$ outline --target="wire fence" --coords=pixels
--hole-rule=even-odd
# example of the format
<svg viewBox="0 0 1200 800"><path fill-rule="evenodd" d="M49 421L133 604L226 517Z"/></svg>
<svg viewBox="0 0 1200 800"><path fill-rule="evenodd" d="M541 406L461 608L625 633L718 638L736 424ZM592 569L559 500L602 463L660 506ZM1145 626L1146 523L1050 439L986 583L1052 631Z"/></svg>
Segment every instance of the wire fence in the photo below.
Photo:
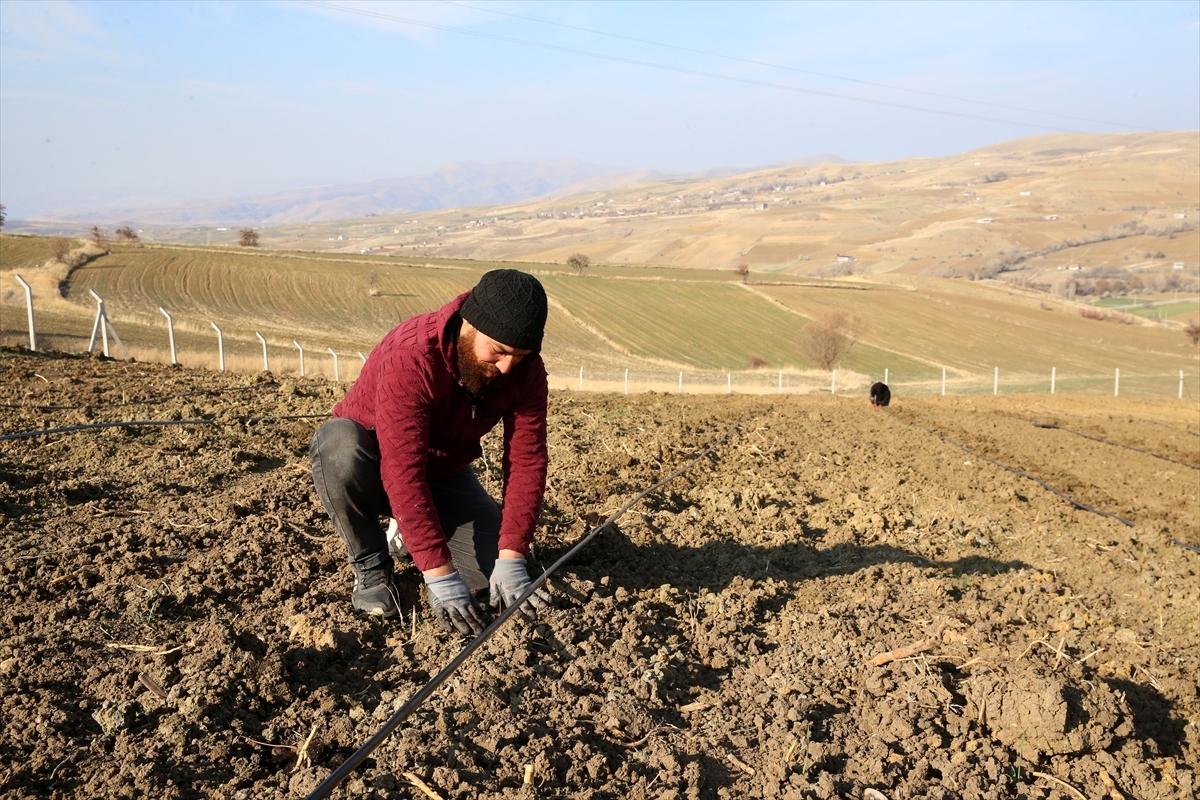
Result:
<svg viewBox="0 0 1200 800"><path fill-rule="evenodd" d="M1193 400L1200 398L1200 369L1170 373L1146 373L1115 367L1110 371L1001 369L977 372L943 369L940 377L910 376L885 370L882 375L868 375L843 369L826 372L814 370L649 370L635 366L625 369L594 369L586 365L568 365L548 355L547 364L551 389L624 394L652 392L687 394L797 394L866 395L874 381L886 382L894 396L1017 394L1064 394ZM347 382L357 379L370 346L360 349L344 342L326 343L302 332L292 336L243 330L225 330L217 320L176 322L168 310L159 306L157 319L135 314L119 323L133 331L128 341L122 339L109 318L104 300L96 294L97 310L89 335L77 314L42 314L42 330L37 329L28 290L27 307L18 315L11 304L3 308L5 318L0 324L0 345L66 352L101 352L106 356L242 373L269 371L277 375L295 374Z"/></svg>
<svg viewBox="0 0 1200 800"><path fill-rule="evenodd" d="M971 373L947 370L945 378L911 377L889 373L872 376L846 370L829 372L785 370L781 371L757 370L724 372L706 371L663 371L567 369L551 365L549 369L551 387L559 390L629 394L648 392L694 394L800 394L867 395L872 384L877 381L886 383L894 396L1041 394L1077 394L1103 396L1197 400L1200 396L1200 372L1136 373L1116 368L1106 373L1063 372L1054 367L1039 375L1029 371L1008 371L995 368L991 371Z"/></svg>

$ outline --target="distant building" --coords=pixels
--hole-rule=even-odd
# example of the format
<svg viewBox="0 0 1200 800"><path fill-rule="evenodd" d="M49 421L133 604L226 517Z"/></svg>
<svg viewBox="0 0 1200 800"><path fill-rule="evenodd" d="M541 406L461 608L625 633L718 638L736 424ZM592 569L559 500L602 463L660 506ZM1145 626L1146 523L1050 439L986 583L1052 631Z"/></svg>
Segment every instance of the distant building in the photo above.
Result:
<svg viewBox="0 0 1200 800"><path fill-rule="evenodd" d="M764 210L768 209L769 205L768 203L761 203L760 206L762 210Z"/></svg>
<svg viewBox="0 0 1200 800"><path fill-rule="evenodd" d="M961 194L964 196L975 196L975 192L971 191L967 190L969 191L965 191Z"/></svg>
<svg viewBox="0 0 1200 800"><path fill-rule="evenodd" d="M1179 219L1186 219L1186 213L1176 213L1175 215L1174 213L1174 218Z"/></svg>
<svg viewBox="0 0 1200 800"><path fill-rule="evenodd" d="M1059 219L1059 215L1050 214L1052 215L1047 215L1043 216L1043 220L1048 221L1055 221Z"/></svg>
<svg viewBox="0 0 1200 800"><path fill-rule="evenodd" d="M838 254L836 259L838 263L845 263L852 262L856 260L854 256L850 255L842 254Z"/></svg>
<svg viewBox="0 0 1200 800"><path fill-rule="evenodd" d="M1031 191L1022 191L1021 193L1020 191L1020 196L1029 196L1031 195Z"/></svg>
<svg viewBox="0 0 1200 800"><path fill-rule="evenodd" d="M1185 269L1185 262L1174 262L1173 269Z"/></svg>
<svg viewBox="0 0 1200 800"><path fill-rule="evenodd" d="M1072 264L1067 265L1066 269L1069 271L1079 271L1083 269L1078 263Z"/></svg>
<svg viewBox="0 0 1200 800"><path fill-rule="evenodd" d="M976 224L989 224L995 221L991 218L982 218L976 220Z"/></svg>

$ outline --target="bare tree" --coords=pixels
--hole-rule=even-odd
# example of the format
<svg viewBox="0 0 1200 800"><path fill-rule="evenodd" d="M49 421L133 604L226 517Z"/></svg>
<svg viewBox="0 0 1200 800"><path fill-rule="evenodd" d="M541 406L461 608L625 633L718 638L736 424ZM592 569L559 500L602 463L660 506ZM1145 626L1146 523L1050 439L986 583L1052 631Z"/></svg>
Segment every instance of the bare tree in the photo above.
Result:
<svg viewBox="0 0 1200 800"><path fill-rule="evenodd" d="M0 204L0 228L3 228L4 223L6 219L6 207L2 204Z"/></svg>
<svg viewBox="0 0 1200 800"><path fill-rule="evenodd" d="M801 336L800 343L801 353L824 370L832 370L842 362L857 342L861 332L862 324L860 320L844 311L833 311L808 325Z"/></svg>
<svg viewBox="0 0 1200 800"><path fill-rule="evenodd" d="M743 283L746 282L750 271L747 263L744 262L737 265L733 270L734 274L740 277Z"/></svg>
<svg viewBox="0 0 1200 800"><path fill-rule="evenodd" d="M124 241L128 241L135 244L140 242L140 236L129 226L124 226L126 227L118 228L115 232L118 240Z"/></svg>
<svg viewBox="0 0 1200 800"><path fill-rule="evenodd" d="M103 230L102 230L97 226L93 226L91 230L91 236L96 245L102 247L106 245L107 238Z"/></svg>
<svg viewBox="0 0 1200 800"><path fill-rule="evenodd" d="M70 252L71 248L71 244L68 239L61 237L53 237L49 242L52 255L57 261L65 263L66 258Z"/></svg>
<svg viewBox="0 0 1200 800"><path fill-rule="evenodd" d="M259 233L252 228L244 228L240 230L239 245L243 247L259 247Z"/></svg>
<svg viewBox="0 0 1200 800"><path fill-rule="evenodd" d="M1191 339L1193 346L1200 344L1200 322L1194 319L1189 319L1188 324L1185 326L1184 331L1185 335Z"/></svg>
<svg viewBox="0 0 1200 800"><path fill-rule="evenodd" d="M569 256L566 263L570 267L575 270L576 274L579 275L592 263L590 257L582 253L574 253Z"/></svg>
<svg viewBox="0 0 1200 800"><path fill-rule="evenodd" d="M379 296L379 276L377 272L371 272L367 277L369 296L374 297Z"/></svg>

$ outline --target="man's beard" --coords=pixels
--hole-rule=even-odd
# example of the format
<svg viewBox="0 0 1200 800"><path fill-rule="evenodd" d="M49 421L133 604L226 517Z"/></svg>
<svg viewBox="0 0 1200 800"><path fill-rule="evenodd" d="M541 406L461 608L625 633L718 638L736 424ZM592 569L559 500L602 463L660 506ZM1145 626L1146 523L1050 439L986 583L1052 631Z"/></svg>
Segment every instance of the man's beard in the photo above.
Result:
<svg viewBox="0 0 1200 800"><path fill-rule="evenodd" d="M475 357L475 347L476 331L472 330L460 333L458 344L457 365L461 383L472 396L477 397L483 396L495 380L503 376L494 365L482 363Z"/></svg>

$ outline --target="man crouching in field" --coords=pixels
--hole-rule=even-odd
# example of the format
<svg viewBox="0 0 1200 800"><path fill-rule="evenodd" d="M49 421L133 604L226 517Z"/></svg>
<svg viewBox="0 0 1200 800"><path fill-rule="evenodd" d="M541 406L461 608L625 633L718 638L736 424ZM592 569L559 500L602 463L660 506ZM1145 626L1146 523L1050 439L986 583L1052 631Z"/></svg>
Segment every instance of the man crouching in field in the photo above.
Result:
<svg viewBox="0 0 1200 800"><path fill-rule="evenodd" d="M479 634L486 621L473 593L488 587L491 605L512 604L530 585L526 562L545 490L548 456L546 440L547 376L539 351L547 315L546 293L536 277L513 270L486 272L476 287L434 312L413 317L392 330L372 352L354 386L332 412L333 419L318 428L310 447L310 461L316 492L346 546L355 577L352 601L356 609L386 617L398 614L392 559L380 519L395 518L404 547L424 576L432 609L444 628ZM468 465L482 454L480 439L502 419L504 426L502 511L481 486ZM521 609L531 619L550 599L540 589Z"/></svg>

